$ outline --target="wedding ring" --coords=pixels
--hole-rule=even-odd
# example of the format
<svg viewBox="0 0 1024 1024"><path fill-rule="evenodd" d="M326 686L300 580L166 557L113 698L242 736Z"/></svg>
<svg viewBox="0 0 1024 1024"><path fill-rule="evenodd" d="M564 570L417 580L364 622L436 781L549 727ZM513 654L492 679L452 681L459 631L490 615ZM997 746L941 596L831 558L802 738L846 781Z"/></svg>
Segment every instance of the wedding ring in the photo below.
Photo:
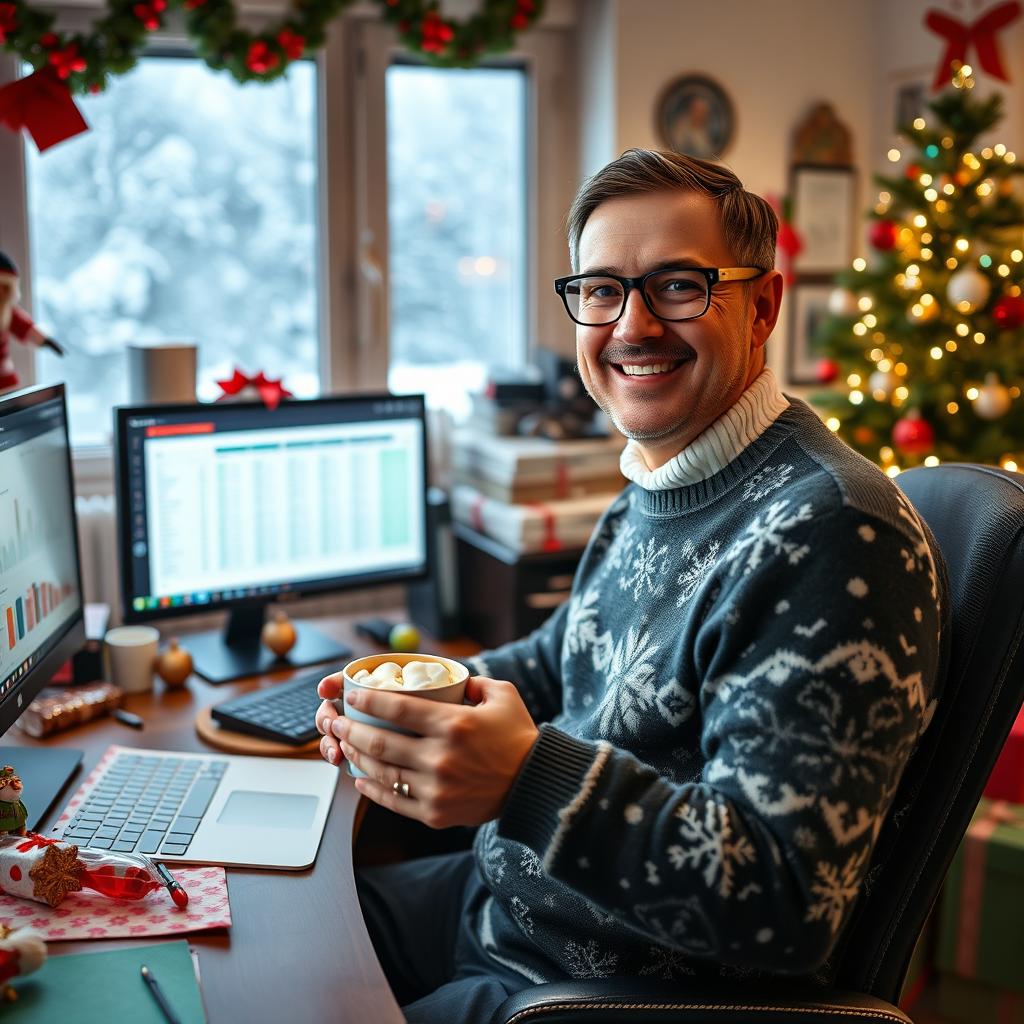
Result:
<svg viewBox="0 0 1024 1024"><path fill-rule="evenodd" d="M410 798L410 789L408 783L395 781L392 786L393 791L396 796L401 796L405 798Z"/></svg>

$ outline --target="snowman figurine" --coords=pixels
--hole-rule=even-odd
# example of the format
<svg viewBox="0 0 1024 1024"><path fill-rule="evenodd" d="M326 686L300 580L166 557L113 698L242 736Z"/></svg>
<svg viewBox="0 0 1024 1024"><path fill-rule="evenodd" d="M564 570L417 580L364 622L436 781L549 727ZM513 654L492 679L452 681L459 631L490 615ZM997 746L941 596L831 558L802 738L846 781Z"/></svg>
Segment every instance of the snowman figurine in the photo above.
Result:
<svg viewBox="0 0 1024 1024"><path fill-rule="evenodd" d="M27 809L21 799L23 784L12 765L4 765L0 771L0 834L11 833L24 836L26 832Z"/></svg>

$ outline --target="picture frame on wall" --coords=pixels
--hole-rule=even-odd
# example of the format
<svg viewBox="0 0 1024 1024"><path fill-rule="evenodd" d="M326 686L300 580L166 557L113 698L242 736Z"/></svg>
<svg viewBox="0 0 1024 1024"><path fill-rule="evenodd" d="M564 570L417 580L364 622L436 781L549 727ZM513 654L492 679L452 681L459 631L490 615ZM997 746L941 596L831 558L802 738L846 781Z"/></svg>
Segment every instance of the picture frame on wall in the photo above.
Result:
<svg viewBox="0 0 1024 1024"><path fill-rule="evenodd" d="M895 73L889 76L888 82L889 100L888 124L894 141L899 137L902 131L911 125L915 118L928 116L928 104L932 98L931 83L934 68L920 66Z"/></svg>
<svg viewBox="0 0 1024 1024"><path fill-rule="evenodd" d="M837 166L798 165L793 168L790 194L793 200L793 226L804 247L795 257L793 271L798 276L834 274L848 267L853 255L856 214L856 176L853 168Z"/></svg>
<svg viewBox="0 0 1024 1024"><path fill-rule="evenodd" d="M817 384L816 370L820 355L813 349L813 339L820 324L830 314L828 304L829 297L835 286L829 279L812 282L797 282L788 291L789 307L788 314L789 336L787 348L787 377L790 383L798 385Z"/></svg>
<svg viewBox="0 0 1024 1024"><path fill-rule="evenodd" d="M720 158L727 150L734 139L736 123L735 111L732 101L721 85L706 75L689 73L674 79L662 92L655 106L656 130L663 144L676 152L704 159Z"/></svg>

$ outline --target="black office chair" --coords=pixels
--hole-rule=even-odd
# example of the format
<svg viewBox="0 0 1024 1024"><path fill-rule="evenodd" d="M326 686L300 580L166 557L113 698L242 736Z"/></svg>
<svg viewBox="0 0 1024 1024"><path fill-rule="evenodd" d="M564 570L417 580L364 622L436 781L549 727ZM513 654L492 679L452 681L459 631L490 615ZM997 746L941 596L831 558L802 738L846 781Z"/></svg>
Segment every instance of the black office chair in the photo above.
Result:
<svg viewBox="0 0 1024 1024"><path fill-rule="evenodd" d="M960 463L903 472L896 480L933 532L947 564L952 610L952 639L947 679L932 722L907 767L879 839L860 900L830 960L834 982L826 989L804 982L743 985L734 981L695 986L626 978L548 983L511 995L491 1017L491 1024L607 1022L677 1024L704 1022L849 1022L861 1020L907 1024L909 1018L895 1007L914 946L1024 697L1024 477L995 468Z"/></svg>

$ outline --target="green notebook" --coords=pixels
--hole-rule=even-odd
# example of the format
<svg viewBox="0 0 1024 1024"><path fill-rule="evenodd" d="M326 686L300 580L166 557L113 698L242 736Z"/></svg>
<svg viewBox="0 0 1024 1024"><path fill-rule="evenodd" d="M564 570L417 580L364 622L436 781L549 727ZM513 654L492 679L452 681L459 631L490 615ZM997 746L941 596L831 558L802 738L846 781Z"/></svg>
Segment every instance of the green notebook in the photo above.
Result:
<svg viewBox="0 0 1024 1024"><path fill-rule="evenodd" d="M109 1024L113 1021L130 1021L134 1024L167 1024L140 973L141 964L147 965L182 1024L205 1024L205 1015L187 941L181 940L102 952L51 956L40 970L23 978L16 978L12 981L19 998L0 1012L4 1024L16 1022L73 1021L77 1024Z"/></svg>

